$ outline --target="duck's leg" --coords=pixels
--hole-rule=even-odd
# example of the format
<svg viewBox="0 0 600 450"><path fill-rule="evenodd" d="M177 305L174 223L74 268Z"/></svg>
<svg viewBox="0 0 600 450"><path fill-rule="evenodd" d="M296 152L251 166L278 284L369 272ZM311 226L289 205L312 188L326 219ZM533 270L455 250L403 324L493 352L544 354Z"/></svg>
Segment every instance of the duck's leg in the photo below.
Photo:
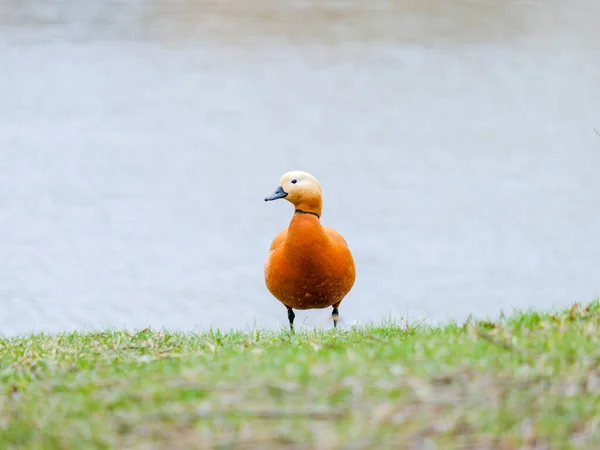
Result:
<svg viewBox="0 0 600 450"><path fill-rule="evenodd" d="M339 305L339 303L335 305L333 305L332 317L334 325L334 328L337 327L337 323L339 319L339 313L337 308Z"/></svg>
<svg viewBox="0 0 600 450"><path fill-rule="evenodd" d="M292 309L288 307L288 317L290 325L290 329L293 333L294 331L293 323L295 316L295 314Z"/></svg>

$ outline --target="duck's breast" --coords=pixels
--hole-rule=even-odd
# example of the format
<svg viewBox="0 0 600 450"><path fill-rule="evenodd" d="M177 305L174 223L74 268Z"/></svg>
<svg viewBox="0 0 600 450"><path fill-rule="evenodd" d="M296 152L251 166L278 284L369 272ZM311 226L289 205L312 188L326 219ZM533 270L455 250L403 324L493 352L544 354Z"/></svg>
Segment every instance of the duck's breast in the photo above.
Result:
<svg viewBox="0 0 600 450"><path fill-rule="evenodd" d="M355 267L352 255L343 237L333 229L322 226L316 217L308 215L297 215L293 219L283 238L270 252L265 265L265 277L267 286L273 295L286 305L296 309L324 308L340 302L353 286L355 279Z"/></svg>

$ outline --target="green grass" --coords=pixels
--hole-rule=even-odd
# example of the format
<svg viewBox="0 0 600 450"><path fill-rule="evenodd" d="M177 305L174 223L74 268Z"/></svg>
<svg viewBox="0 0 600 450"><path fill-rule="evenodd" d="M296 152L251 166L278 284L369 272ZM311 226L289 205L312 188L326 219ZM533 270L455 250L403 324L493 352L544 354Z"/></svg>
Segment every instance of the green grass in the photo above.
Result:
<svg viewBox="0 0 600 450"><path fill-rule="evenodd" d="M425 327L389 324L345 330L329 330L291 335L286 331L177 333L149 330L134 332L75 333L0 339L0 441L2 448L50 449L113 448L322 448L326 449L437 448L517 449L600 448L600 303L596 302L557 313L518 312L495 321L476 321L439 327Z"/></svg>

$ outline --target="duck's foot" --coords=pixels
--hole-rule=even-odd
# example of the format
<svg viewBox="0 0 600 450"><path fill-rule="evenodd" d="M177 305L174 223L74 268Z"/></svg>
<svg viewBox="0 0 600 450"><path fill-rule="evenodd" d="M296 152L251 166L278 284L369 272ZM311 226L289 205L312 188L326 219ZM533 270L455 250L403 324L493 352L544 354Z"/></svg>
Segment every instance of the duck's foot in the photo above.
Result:
<svg viewBox="0 0 600 450"><path fill-rule="evenodd" d="M334 325L334 328L337 327L337 323L339 319L339 314L338 309L334 307L332 313L332 317Z"/></svg>
<svg viewBox="0 0 600 450"><path fill-rule="evenodd" d="M290 325L290 330L293 334L294 331L293 322L295 318L295 314L291 308L289 308L288 311L288 317Z"/></svg>

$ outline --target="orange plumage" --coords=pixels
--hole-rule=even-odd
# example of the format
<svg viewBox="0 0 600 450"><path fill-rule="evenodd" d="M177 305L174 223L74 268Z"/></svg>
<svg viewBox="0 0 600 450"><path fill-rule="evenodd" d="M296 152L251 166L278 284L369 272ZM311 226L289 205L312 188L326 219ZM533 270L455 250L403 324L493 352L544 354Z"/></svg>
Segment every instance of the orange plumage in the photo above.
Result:
<svg viewBox="0 0 600 450"><path fill-rule="evenodd" d="M268 289L288 310L288 318L293 331L294 309L320 309L333 306L332 316L336 327L338 318L338 306L354 285L356 273L354 261L350 250L344 238L334 229L323 226L320 221L322 206L321 187L315 178L305 172L295 171L286 173L281 179L279 187L266 201L284 198L294 205L295 211L288 227L280 232L273 240L265 264L265 281Z"/></svg>

